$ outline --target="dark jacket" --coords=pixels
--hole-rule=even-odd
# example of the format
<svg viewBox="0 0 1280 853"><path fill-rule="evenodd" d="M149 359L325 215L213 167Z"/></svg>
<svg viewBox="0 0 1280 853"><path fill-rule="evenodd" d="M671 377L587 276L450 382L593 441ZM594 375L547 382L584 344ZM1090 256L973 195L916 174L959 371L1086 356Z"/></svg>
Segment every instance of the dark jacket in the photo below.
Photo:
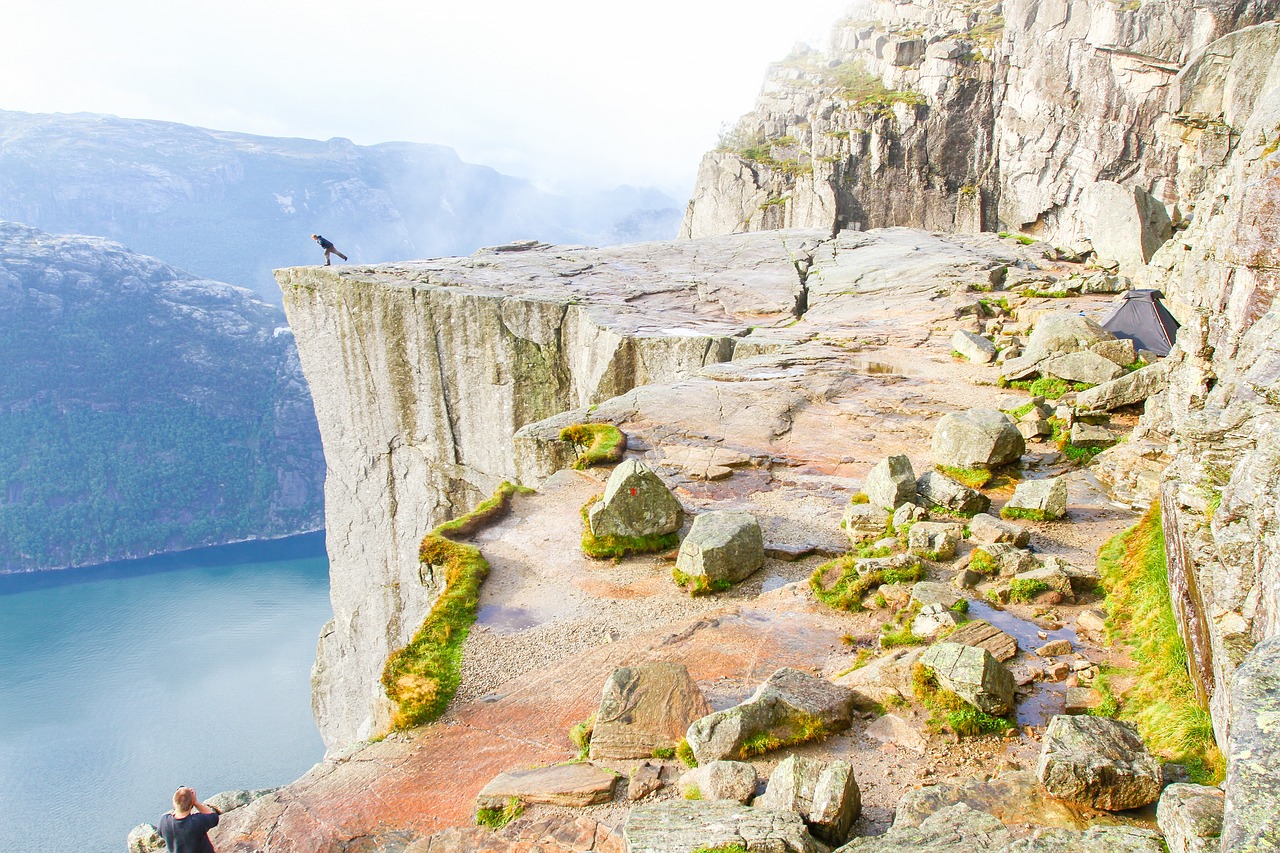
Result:
<svg viewBox="0 0 1280 853"><path fill-rule="evenodd" d="M333 251L335 248L334 244L322 236L317 235L316 240L322 248L328 251Z"/></svg>

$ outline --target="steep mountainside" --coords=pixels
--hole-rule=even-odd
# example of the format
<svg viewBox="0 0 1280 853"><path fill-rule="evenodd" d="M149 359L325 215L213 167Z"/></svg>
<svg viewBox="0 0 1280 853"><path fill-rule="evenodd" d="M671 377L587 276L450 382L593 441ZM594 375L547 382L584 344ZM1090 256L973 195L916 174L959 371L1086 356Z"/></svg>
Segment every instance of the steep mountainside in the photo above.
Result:
<svg viewBox="0 0 1280 853"><path fill-rule="evenodd" d="M0 222L0 459L0 572L76 565L254 537L285 535L321 527L323 459L309 393L282 312L241 288L202 279L99 238L50 235L20 224Z"/></svg>
<svg viewBox="0 0 1280 853"><path fill-rule="evenodd" d="M264 137L93 114L51 115L0 111L0 218L21 221L51 232L101 235L204 276L253 289L270 302L280 302L271 269L311 261L317 253L308 236L318 231L334 240L356 263L468 253L481 246L528 238L597 245L673 237L678 225L676 202L658 191L625 187L606 192L569 196L538 191L529 182L461 161L451 148L401 142L361 147L341 138L324 141Z"/></svg>

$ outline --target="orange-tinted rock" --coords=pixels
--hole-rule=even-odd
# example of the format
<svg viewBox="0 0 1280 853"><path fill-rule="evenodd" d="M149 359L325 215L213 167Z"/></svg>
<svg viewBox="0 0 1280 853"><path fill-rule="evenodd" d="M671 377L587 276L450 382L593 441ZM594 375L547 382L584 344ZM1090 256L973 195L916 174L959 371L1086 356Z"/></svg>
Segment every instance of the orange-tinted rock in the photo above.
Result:
<svg viewBox="0 0 1280 853"><path fill-rule="evenodd" d="M606 681L590 744L590 758L651 758L656 748L674 748L693 721L711 713L711 709L685 666L674 663L656 661L633 667L622 667L614 671Z"/></svg>
<svg viewBox="0 0 1280 853"><path fill-rule="evenodd" d="M504 772L493 779L481 790L476 800L477 809L502 809L512 798L527 804L543 804L578 807L607 802L612 799L618 778L615 773L584 763L576 763Z"/></svg>

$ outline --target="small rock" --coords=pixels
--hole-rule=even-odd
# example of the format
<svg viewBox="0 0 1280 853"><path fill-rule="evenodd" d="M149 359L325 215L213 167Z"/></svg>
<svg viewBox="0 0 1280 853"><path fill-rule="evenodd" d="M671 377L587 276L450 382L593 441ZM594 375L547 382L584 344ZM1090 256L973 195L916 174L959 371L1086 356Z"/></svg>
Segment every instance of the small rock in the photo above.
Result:
<svg viewBox="0 0 1280 853"><path fill-rule="evenodd" d="M1137 359L1134 340L1126 338L1119 338L1111 341L1101 341L1091 345L1090 350L1123 368L1134 363Z"/></svg>
<svg viewBox="0 0 1280 853"><path fill-rule="evenodd" d="M939 604L935 603L924 606L913 620L911 630L917 637L931 638L943 631L954 629L960 622L960 618L955 613Z"/></svg>
<svg viewBox="0 0 1280 853"><path fill-rule="evenodd" d="M1096 689L1085 687L1073 687L1066 690L1064 704L1064 712L1069 715L1087 714L1101 706L1104 700L1103 695Z"/></svg>
<svg viewBox="0 0 1280 853"><path fill-rule="evenodd" d="M140 824L130 831L127 838L127 847L128 853L152 853L166 849L166 843L154 825L148 824Z"/></svg>
<svg viewBox="0 0 1280 853"><path fill-rule="evenodd" d="M1109 430L1101 426L1079 422L1072 424L1070 435L1070 441L1073 446L1082 448L1097 447L1107 447L1115 443L1115 437Z"/></svg>
<svg viewBox="0 0 1280 853"><path fill-rule="evenodd" d="M854 707L863 711L875 710L887 705L909 702L913 695L911 680L911 667L919 658L923 650L919 648L899 648L873 660L866 665L835 679L835 683L852 690Z"/></svg>
<svg viewBox="0 0 1280 853"><path fill-rule="evenodd" d="M1040 363L1039 368L1042 374L1053 376L1068 382L1081 382L1097 385L1114 380L1124 375L1124 369L1109 359L1092 351L1079 351L1048 358Z"/></svg>
<svg viewBox="0 0 1280 853"><path fill-rule="evenodd" d="M919 521L925 519L927 515L926 511L921 507L913 503L903 503L895 509L892 519L895 529L901 529L909 522ZM914 500L915 494L913 489L912 500Z"/></svg>
<svg viewBox="0 0 1280 853"><path fill-rule="evenodd" d="M698 686L684 665L659 661L615 669L606 681L590 743L590 756L593 760L605 758L617 759L644 758L653 755L655 749L672 747L681 739L692 722L712 712Z"/></svg>
<svg viewBox="0 0 1280 853"><path fill-rule="evenodd" d="M877 540L885 536L890 516L883 508L868 503L864 504L851 503L846 506L842 519L842 525L850 541L855 547L864 543Z"/></svg>
<svg viewBox="0 0 1280 853"><path fill-rule="evenodd" d="M1094 634L1104 634L1106 615L1101 611L1095 608L1091 608L1080 612L1076 617L1075 626L1078 632L1082 631Z"/></svg>
<svg viewBox="0 0 1280 853"><path fill-rule="evenodd" d="M754 766L746 762L718 760L710 762L688 771L679 778L677 785L682 794L687 798L709 800L731 800L743 804L748 803L754 795L758 779ZM698 797L690 797L690 793L696 793Z"/></svg>
<svg viewBox="0 0 1280 853"><path fill-rule="evenodd" d="M1014 686L1010 672L985 649L948 642L942 642L932 646L921 655L920 663L933 671L940 685L986 713L998 716L1008 713L1012 707Z"/></svg>
<svg viewBox="0 0 1280 853"><path fill-rule="evenodd" d="M954 559L961 536L962 526L954 523L930 522L917 522L910 529L908 536L908 547L914 553L927 559L944 561Z"/></svg>
<svg viewBox="0 0 1280 853"><path fill-rule="evenodd" d="M979 364L987 364L995 360L997 353L995 345L984 337L962 329L956 331L952 337L951 342L952 350L958 352L970 361Z"/></svg>
<svg viewBox="0 0 1280 853"><path fill-rule="evenodd" d="M818 853L819 845L810 835L800 814L747 807L728 801L695 801L676 800L632 807L622 830L627 853L687 853L691 850L739 845L751 850L772 851L776 853Z"/></svg>
<svg viewBox="0 0 1280 853"><path fill-rule="evenodd" d="M1059 661L1047 665L1045 671L1046 680L1053 682L1060 682L1066 679L1071 673L1071 667L1069 663L1065 661Z"/></svg>
<svg viewBox="0 0 1280 853"><path fill-rule="evenodd" d="M662 776L662 767L645 762L635 768L628 783L627 796L629 800L634 801L642 799L660 789L663 785Z"/></svg>
<svg viewBox="0 0 1280 853"><path fill-rule="evenodd" d="M986 649L997 661L1005 662L1016 656L1018 647L1016 639L983 620L975 619L964 623L946 638L950 642Z"/></svg>
<svg viewBox="0 0 1280 853"><path fill-rule="evenodd" d="M1054 657L1071 653L1072 649L1070 641L1066 639L1058 639L1045 644L1035 650L1036 655L1042 657Z"/></svg>
<svg viewBox="0 0 1280 853"><path fill-rule="evenodd" d="M945 609L949 609L964 597L951 586L945 583L926 581L916 582L912 588L911 595L912 600L920 603L922 607L934 604L939 604Z"/></svg>
<svg viewBox="0 0 1280 853"><path fill-rule="evenodd" d="M1011 543L1017 547L1022 547L1028 544L1030 537L1030 531L1017 524L997 518L986 513L979 513L972 518L969 523L969 537L972 541L980 543Z"/></svg>
<svg viewBox="0 0 1280 853"><path fill-rule="evenodd" d="M990 499L977 491L969 488L936 471L930 471L921 476L916 483L917 494L925 503L962 514L979 513L990 507Z"/></svg>
<svg viewBox="0 0 1280 853"><path fill-rule="evenodd" d="M866 736L886 744L893 744L923 755L927 745L927 734L919 727L896 714L885 714L866 728Z"/></svg>

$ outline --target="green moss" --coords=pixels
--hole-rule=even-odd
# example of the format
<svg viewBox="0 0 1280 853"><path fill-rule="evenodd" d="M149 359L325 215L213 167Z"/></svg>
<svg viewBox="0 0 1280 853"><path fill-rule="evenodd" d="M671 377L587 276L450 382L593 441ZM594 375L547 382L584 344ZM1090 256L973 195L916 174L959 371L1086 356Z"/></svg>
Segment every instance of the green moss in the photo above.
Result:
<svg viewBox="0 0 1280 853"><path fill-rule="evenodd" d="M673 568L672 573L673 580L677 585L687 590L691 596L701 596L726 591L732 587L732 583L726 579L718 579L710 582L705 575L692 576L688 575L677 568Z"/></svg>
<svg viewBox="0 0 1280 853"><path fill-rule="evenodd" d="M521 815L524 809L523 803L516 797L511 797L503 808L499 809L491 808L482 808L477 810L476 817L476 824L496 830L506 826Z"/></svg>
<svg viewBox="0 0 1280 853"><path fill-rule="evenodd" d="M441 523L432 531L432 535L436 535L451 539L464 538L473 534L506 513L509 508L511 497L515 495L526 495L535 493L535 489L504 482L492 496L479 504L468 513L455 519Z"/></svg>
<svg viewBox="0 0 1280 853"><path fill-rule="evenodd" d="M953 604L949 609L953 612L963 614L968 612L969 608L969 600L962 598Z"/></svg>
<svg viewBox="0 0 1280 853"><path fill-rule="evenodd" d="M600 496L594 496L581 508L581 515L584 527L581 544L584 554L595 559L614 559L633 554L652 553L671 550L679 544L679 534L675 533L637 537L609 536L597 537L591 533L589 518L590 507L599 500Z"/></svg>
<svg viewBox="0 0 1280 853"><path fill-rule="evenodd" d="M1008 411L1007 413L1016 421L1032 411L1036 406L1035 402L1028 401L1027 403L1014 409Z"/></svg>
<svg viewBox="0 0 1280 853"><path fill-rule="evenodd" d="M591 717L572 726L569 731L568 735L571 742L578 749L577 760L584 760L588 757L590 746L590 740L593 733L595 722L595 714Z"/></svg>
<svg viewBox="0 0 1280 853"><path fill-rule="evenodd" d="M979 548L972 551L969 566L970 570L985 575L993 575L999 573L1000 567L992 556L984 550Z"/></svg>
<svg viewBox="0 0 1280 853"><path fill-rule="evenodd" d="M675 757L683 763L688 768L697 768L698 762L687 739L683 738L677 744L675 748Z"/></svg>
<svg viewBox="0 0 1280 853"><path fill-rule="evenodd" d="M932 669L920 663L915 663L912 668L912 687L916 697L931 711L930 726L939 727L944 723L959 737L969 737L983 734L1004 732L1013 728L1013 723L1009 720L980 711L957 695L940 686Z"/></svg>
<svg viewBox="0 0 1280 853"><path fill-rule="evenodd" d="M419 549L420 563L444 570L445 587L421 626L408 645L389 656L383 669L382 682L386 694L396 707L391 724L392 730L408 728L435 720L442 714L455 693L460 680L462 647L477 613L480 587L489 570L489 565L476 547L447 539L442 531L454 533L471 528L472 520L477 515L492 519L505 508L511 496L521 491L521 487L504 482L492 497L466 516L438 527L424 538Z"/></svg>
<svg viewBox="0 0 1280 853"><path fill-rule="evenodd" d="M703 798L700 788L696 785L690 785L684 789L683 795L684 799L693 801L700 800Z"/></svg>
<svg viewBox="0 0 1280 853"><path fill-rule="evenodd" d="M996 306L1000 308L1007 314L1012 315L1013 311L1007 297L1001 297L997 298L982 298L978 301L987 309L989 313L995 313L990 311L992 305Z"/></svg>
<svg viewBox="0 0 1280 853"><path fill-rule="evenodd" d="M978 468L969 468L941 465L936 465L937 469L946 476L972 489L979 489L986 485L993 477L993 473L989 470Z"/></svg>
<svg viewBox="0 0 1280 853"><path fill-rule="evenodd" d="M900 626L885 625L879 639L881 648L887 649L896 647L924 645L929 644L929 640L914 634L911 629L910 625Z"/></svg>
<svg viewBox="0 0 1280 853"><path fill-rule="evenodd" d="M863 492L857 492L852 495L850 499L850 503L855 505L866 504L870 502L869 496Z"/></svg>
<svg viewBox="0 0 1280 853"><path fill-rule="evenodd" d="M1149 365L1144 359L1140 358L1134 362L1124 366L1124 371L1132 373Z"/></svg>
<svg viewBox="0 0 1280 853"><path fill-rule="evenodd" d="M1035 579L1015 579L1010 582L1009 597L1011 601L1023 603L1029 602L1042 592L1048 591L1051 587L1043 581Z"/></svg>
<svg viewBox="0 0 1280 853"><path fill-rule="evenodd" d="M1039 522L1057 520L1049 515L1043 510L1031 508L1015 507L1005 506L1000 513L1001 517L1007 519L1018 519L1035 521Z"/></svg>
<svg viewBox="0 0 1280 853"><path fill-rule="evenodd" d="M826 737L830 732L824 723L816 717L801 713L797 718L784 728L777 729L757 734L745 739L739 750L739 757L745 759L764 754L788 746L820 739Z"/></svg>
<svg viewBox="0 0 1280 853"><path fill-rule="evenodd" d="M1055 377L1042 376L1032 380L1015 380L1008 383L1008 387L1016 388L1027 391L1033 396L1042 396L1048 399L1058 399L1071 391L1082 391L1094 386L1089 383L1080 382L1070 383Z"/></svg>
<svg viewBox="0 0 1280 853"><path fill-rule="evenodd" d="M586 423L568 426L559 433L560 440L573 443L579 450L579 454L573 465L573 469L582 470L594 465L615 463L621 460L626 447L626 437L617 427L606 423Z"/></svg>
<svg viewBox="0 0 1280 853"><path fill-rule="evenodd" d="M748 849L742 845L734 844L712 847L700 847L692 853L749 853Z"/></svg>
<svg viewBox="0 0 1280 853"><path fill-rule="evenodd" d="M676 751L674 747L659 747L654 749L651 755L654 759L663 760L671 760L675 758Z"/></svg>
<svg viewBox="0 0 1280 853"><path fill-rule="evenodd" d="M810 578L810 586L818 600L835 609L855 612L863 610L862 600L871 588L887 583L917 582L923 575L924 568L918 563L899 569L879 569L862 572L858 569L858 556L847 554L816 567ZM823 576L838 570L839 574L829 586L823 586Z"/></svg>
<svg viewBox="0 0 1280 853"><path fill-rule="evenodd" d="M1196 783L1214 785L1223 778L1224 759L1214 739L1211 716L1199 703L1190 674L1186 647L1178 631L1169 592L1167 560L1159 506L1156 502L1137 525L1111 539L1098 553L1098 568L1107 589L1108 630L1113 641L1129 646L1134 665L1135 685L1120 698L1120 717L1133 722L1152 751L1188 767Z"/></svg>

